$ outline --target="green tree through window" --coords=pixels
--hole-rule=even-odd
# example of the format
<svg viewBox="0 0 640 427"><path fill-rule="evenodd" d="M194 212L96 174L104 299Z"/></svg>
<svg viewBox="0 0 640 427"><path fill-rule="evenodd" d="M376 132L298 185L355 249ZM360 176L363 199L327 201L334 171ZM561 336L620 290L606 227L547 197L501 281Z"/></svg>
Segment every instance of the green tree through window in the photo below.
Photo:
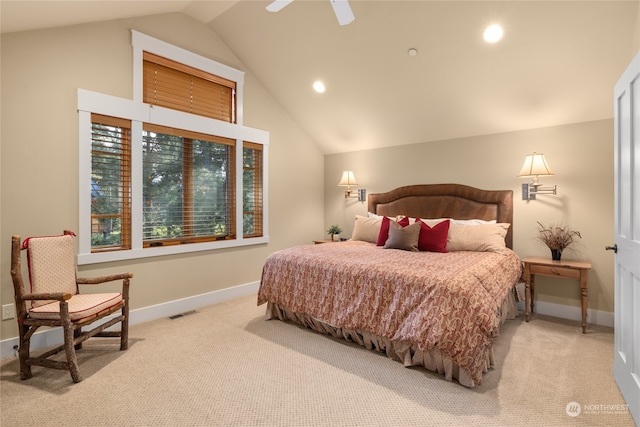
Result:
<svg viewBox="0 0 640 427"><path fill-rule="evenodd" d="M130 213L130 121L97 115L93 115L92 123L91 204L91 222L92 246L101 250L127 249L131 246L130 235L131 220Z"/></svg>
<svg viewBox="0 0 640 427"><path fill-rule="evenodd" d="M143 219L143 241L149 246L196 241L216 240L234 238L234 207L235 203L233 179L235 141L221 138L198 139L184 136L193 133L165 127L162 132L146 130L143 133L143 190L144 196Z"/></svg>

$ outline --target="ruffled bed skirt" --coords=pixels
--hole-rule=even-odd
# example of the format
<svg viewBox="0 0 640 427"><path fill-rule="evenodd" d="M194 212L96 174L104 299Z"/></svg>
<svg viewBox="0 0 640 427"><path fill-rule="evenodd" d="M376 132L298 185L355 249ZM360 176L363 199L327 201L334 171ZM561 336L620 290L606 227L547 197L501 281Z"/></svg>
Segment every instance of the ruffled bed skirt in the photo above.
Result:
<svg viewBox="0 0 640 427"><path fill-rule="evenodd" d="M351 330L332 326L304 314L293 312L281 305L268 302L266 315L268 319L278 319L282 321L290 321L327 335L356 343L368 349L386 353L389 358L403 363L405 367L416 366L421 366L430 371L436 372L444 376L446 380L451 381L455 379L462 385L470 388L476 385L469 374L465 370L461 370L457 364L449 357L442 354L436 347L430 351L423 351L405 342L395 341L360 330ZM517 296L515 292L510 292L501 307L501 324L508 319L514 319L517 314ZM485 361L483 372L487 371L495 366L493 348Z"/></svg>

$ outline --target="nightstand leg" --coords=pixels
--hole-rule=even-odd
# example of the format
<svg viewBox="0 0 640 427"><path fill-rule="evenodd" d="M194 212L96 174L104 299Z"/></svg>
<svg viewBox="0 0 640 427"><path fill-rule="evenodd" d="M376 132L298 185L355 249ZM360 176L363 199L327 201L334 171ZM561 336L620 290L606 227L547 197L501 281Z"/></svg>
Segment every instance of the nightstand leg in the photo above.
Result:
<svg viewBox="0 0 640 427"><path fill-rule="evenodd" d="M525 280L525 321L529 323L529 311L530 291L530 283L528 279L526 282Z"/></svg>
<svg viewBox="0 0 640 427"><path fill-rule="evenodd" d="M531 273L529 264L525 262L524 265L523 276L522 276L525 282L525 321L529 322L530 307L533 308L532 295L533 297L532 290L532 282L533 276Z"/></svg>
<svg viewBox="0 0 640 427"><path fill-rule="evenodd" d="M532 314L534 311L534 305L535 285L535 277L532 273L530 276L530 310Z"/></svg>
<svg viewBox="0 0 640 427"><path fill-rule="evenodd" d="M588 270L582 270L580 275L581 295L582 320L582 332L586 334L586 323L588 294L587 285Z"/></svg>

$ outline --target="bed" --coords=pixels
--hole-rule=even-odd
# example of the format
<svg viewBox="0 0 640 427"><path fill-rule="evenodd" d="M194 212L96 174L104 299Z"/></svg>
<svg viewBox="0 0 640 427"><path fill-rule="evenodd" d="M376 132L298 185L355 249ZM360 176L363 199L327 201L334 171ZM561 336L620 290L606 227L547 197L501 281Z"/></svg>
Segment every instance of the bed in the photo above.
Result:
<svg viewBox="0 0 640 427"><path fill-rule="evenodd" d="M274 252L265 262L258 294L258 305L266 304L266 318L293 322L322 333L352 341L371 350L379 351L407 366L421 366L468 387L480 386L484 372L495 366L492 344L505 320L517 316L515 285L521 277L521 263L512 248L513 224L512 190L489 191L458 184L427 184L400 187L385 193L368 194L368 215L355 215L353 235L345 242L298 246Z"/></svg>

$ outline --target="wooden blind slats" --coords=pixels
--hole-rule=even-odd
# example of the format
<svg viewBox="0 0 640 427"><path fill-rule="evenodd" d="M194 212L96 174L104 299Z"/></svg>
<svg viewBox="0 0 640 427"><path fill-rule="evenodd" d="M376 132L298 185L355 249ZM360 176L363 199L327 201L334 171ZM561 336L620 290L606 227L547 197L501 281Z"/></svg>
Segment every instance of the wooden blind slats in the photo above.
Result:
<svg viewBox="0 0 640 427"><path fill-rule="evenodd" d="M143 101L148 104L161 106L228 122L235 122L234 111L235 83L197 69L183 65L149 53L145 52L143 66Z"/></svg>
<svg viewBox="0 0 640 427"><path fill-rule="evenodd" d="M236 82L224 78L175 61L166 58L146 51L143 54L143 60L151 62L189 74L233 89L236 89Z"/></svg>
<svg viewBox="0 0 640 427"><path fill-rule="evenodd" d="M92 114L91 214L92 252L127 249L131 249L131 158L130 135L131 121L97 114Z"/></svg>
<svg viewBox="0 0 640 427"><path fill-rule="evenodd" d="M263 235L263 154L262 145L244 141L243 147L243 237L258 237Z"/></svg>

